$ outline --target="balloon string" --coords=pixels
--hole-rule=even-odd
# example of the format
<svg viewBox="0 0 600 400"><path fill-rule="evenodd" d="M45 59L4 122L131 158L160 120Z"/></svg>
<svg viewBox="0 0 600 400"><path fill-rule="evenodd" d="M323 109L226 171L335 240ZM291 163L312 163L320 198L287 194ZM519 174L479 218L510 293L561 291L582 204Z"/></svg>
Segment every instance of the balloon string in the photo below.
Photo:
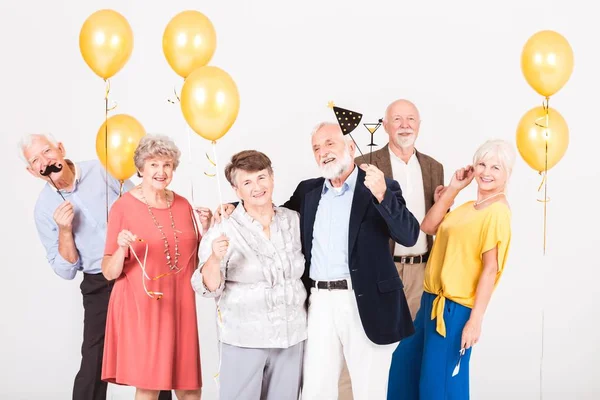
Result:
<svg viewBox="0 0 600 400"><path fill-rule="evenodd" d="M542 175L542 180L538 188L539 193L543 188L544 192L544 195L542 199L538 199L538 202L542 202L544 206L543 213L543 251L544 255L546 254L547 240L547 204L550 200L547 194L547 158L548 146L546 142L545 147L545 170L540 172L540 175Z"/></svg>
<svg viewBox="0 0 600 400"><path fill-rule="evenodd" d="M119 180L120 187L119 188L119 197L122 197L123 193L124 182L123 180Z"/></svg>
<svg viewBox="0 0 600 400"><path fill-rule="evenodd" d="M544 348L544 334L545 326L544 303L544 283L542 278L542 292L541 327L541 343L540 366L540 376L539 374L540 382L540 400L544 399L543 398L543 370Z"/></svg>
<svg viewBox="0 0 600 400"><path fill-rule="evenodd" d="M543 102L542 106L544 111L544 116L540 117L535 120L535 125L541 128L548 129L549 127L549 99L550 98L546 97ZM548 136L547 130L545 133L546 137ZM539 121L541 121L544 120L543 124Z"/></svg>
<svg viewBox="0 0 600 400"><path fill-rule="evenodd" d="M190 189L190 193L192 205L195 205L194 196L193 171L192 151L191 144L191 131L189 126L186 122L186 132L188 148L188 159L190 167L189 178ZM180 98L177 92L177 86L173 86L174 99L167 98L167 101L172 104L176 104L180 103Z"/></svg>
<svg viewBox="0 0 600 400"><path fill-rule="evenodd" d="M549 97L545 97L542 105L544 110L544 115L541 117L536 119L535 125L544 129L545 149L545 153L544 170L539 172L542 177L542 181L537 189L539 193L543 187L544 193L543 199L538 199L538 201L544 203L543 218L543 251L545 256L547 244L547 204L550 200L547 195L547 185L548 163L548 145L550 124L549 115ZM540 123L541 119L545 122Z"/></svg>
<svg viewBox="0 0 600 400"><path fill-rule="evenodd" d="M545 118L546 125L545 132L545 153L544 176L544 246L544 256L546 252L547 234L547 206L548 200L547 193L547 189L548 159L548 151L549 129L549 97L546 97L544 102Z"/></svg>
<svg viewBox="0 0 600 400"><path fill-rule="evenodd" d="M547 205L550 200L548 197L548 140L550 125L550 98L547 96L542 104L544 108L544 117L545 121L544 128L544 171L539 173L543 175L539 188L538 186L538 193L544 187L544 196L543 200L537 200L544 203L544 255L546 255L546 243L547 233L546 226ZM540 400L544 399L544 330L545 326L544 313L544 283L542 278L542 341L541 339L542 348L540 354Z"/></svg>
<svg viewBox="0 0 600 400"><path fill-rule="evenodd" d="M188 145L188 159L190 167L189 178L191 197L192 204L195 206L194 195L193 172L192 147L191 149L191 130L187 124L186 125L186 133Z"/></svg>
<svg viewBox="0 0 600 400"><path fill-rule="evenodd" d="M105 139L105 177L106 209L106 217L107 223L109 216L109 203L108 170L109 166L108 151L108 117L109 107L108 107L110 87L110 80L105 79Z"/></svg>
<svg viewBox="0 0 600 400"><path fill-rule="evenodd" d="M219 212L222 216L222 205L223 203L222 198L221 185L220 185L218 161L216 147L216 141L212 141L214 159L214 163L216 171L215 176L216 174L219 199L219 206L220 210Z"/></svg>
<svg viewBox="0 0 600 400"><path fill-rule="evenodd" d="M547 178L547 160L548 146L546 142L545 147L545 160L544 183L544 194L543 207L544 205L543 214L543 219L544 223L543 232L544 237L543 248L543 254L546 255L547 237L547 204L549 200L547 194L547 185L548 187Z"/></svg>
<svg viewBox="0 0 600 400"><path fill-rule="evenodd" d="M546 130L544 133L546 139L546 141L548 137L548 133L547 129L549 129L549 97L546 97L543 102L542 106L544 111L544 116L540 117L535 120L535 125ZM544 122L540 123L541 120L544 120Z"/></svg>

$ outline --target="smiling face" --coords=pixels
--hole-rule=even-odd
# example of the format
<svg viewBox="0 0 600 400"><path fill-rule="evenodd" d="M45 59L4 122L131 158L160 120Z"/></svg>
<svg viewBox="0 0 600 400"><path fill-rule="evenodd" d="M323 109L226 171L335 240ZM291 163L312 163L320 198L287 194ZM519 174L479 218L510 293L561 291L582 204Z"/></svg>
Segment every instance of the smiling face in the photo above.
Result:
<svg viewBox="0 0 600 400"><path fill-rule="evenodd" d="M149 186L158 191L161 190L165 190L170 183L173 177L174 167L173 159L162 157L155 157L144 160L143 167L140 171L142 178L144 184Z"/></svg>
<svg viewBox="0 0 600 400"><path fill-rule="evenodd" d="M322 176L327 179L335 179L343 175L347 170L353 166L354 150L355 152L354 144L347 142L338 125L326 124L319 128L312 136L312 146L314 156Z"/></svg>
<svg viewBox="0 0 600 400"><path fill-rule="evenodd" d="M397 148L410 149L414 144L418 136L420 125L420 118L418 110L414 104L406 100L397 100L388 106L383 124L385 130L389 136L390 145Z"/></svg>
<svg viewBox="0 0 600 400"><path fill-rule="evenodd" d="M479 190L483 192L492 193L502 192L506 186L508 178L508 172L497 155L488 155L478 161L474 167L474 177L479 187Z"/></svg>
<svg viewBox="0 0 600 400"><path fill-rule="evenodd" d="M47 177L41 175L41 171L44 171L48 165L62 165L63 170L51 174L52 179L56 181L60 180L64 171L64 167L67 166L64 158L65 152L63 145L60 143L55 144L51 142L44 136L34 136L28 146L23 149L23 155L28 163L27 170L35 177L48 181L51 180Z"/></svg>
<svg viewBox="0 0 600 400"><path fill-rule="evenodd" d="M260 171L249 172L244 170L239 169L234 171L234 180L235 184L233 187L237 195L243 202L245 207L260 207L272 204L272 197L274 185L274 181L273 176L267 168Z"/></svg>

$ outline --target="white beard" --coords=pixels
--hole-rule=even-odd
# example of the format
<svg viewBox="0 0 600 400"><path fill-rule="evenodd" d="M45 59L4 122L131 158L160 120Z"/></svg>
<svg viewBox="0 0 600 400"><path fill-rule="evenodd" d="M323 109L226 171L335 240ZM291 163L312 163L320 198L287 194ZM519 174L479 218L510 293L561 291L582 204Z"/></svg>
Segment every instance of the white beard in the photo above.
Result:
<svg viewBox="0 0 600 400"><path fill-rule="evenodd" d="M350 153L347 148L346 148L342 159L338 159L327 164L320 164L319 167L322 177L330 180L335 179L339 177L351 166L352 160Z"/></svg>
<svg viewBox="0 0 600 400"><path fill-rule="evenodd" d="M413 133L407 137L403 137L399 135L396 135L396 145L402 148L407 148L413 146L416 140L416 135Z"/></svg>

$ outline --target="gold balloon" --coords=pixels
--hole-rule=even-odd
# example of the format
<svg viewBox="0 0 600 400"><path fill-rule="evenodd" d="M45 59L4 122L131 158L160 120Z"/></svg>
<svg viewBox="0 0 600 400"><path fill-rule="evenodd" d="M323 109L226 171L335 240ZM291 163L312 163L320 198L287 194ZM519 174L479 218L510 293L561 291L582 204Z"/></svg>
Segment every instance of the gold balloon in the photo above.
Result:
<svg viewBox="0 0 600 400"><path fill-rule="evenodd" d="M549 170L557 164L562 158L566 152L569 142L569 134L568 127L566 122L559 112L552 108L548 108L548 122L546 122L546 112L544 107L540 106L532 109L525 113L519 122L517 129L516 140L519 152L526 163L535 170L541 172L545 171L546 155L546 144L547 146L547 170Z"/></svg>
<svg viewBox="0 0 600 400"><path fill-rule="evenodd" d="M134 118L125 114L119 114L111 117L101 126L97 134L96 143L96 151L100 161L114 178L122 181L130 178L136 172L136 168L134 164L134 153L140 140L146 133L144 127ZM106 137L108 137L108 150L106 153ZM108 136L106 136L106 128L108 122ZM108 157L108 165L106 160Z"/></svg>
<svg viewBox="0 0 600 400"><path fill-rule="evenodd" d="M537 33L528 39L522 51L521 58L521 68L525 78L528 83L536 92L545 97L550 97L561 89L569 79L572 73L574 64L573 51L567 40L557 32L546 30Z"/></svg>
<svg viewBox="0 0 600 400"><path fill-rule="evenodd" d="M79 41L80 50L84 60L91 69L99 76L104 79L108 79L120 71L130 58L133 48L133 32L127 20L122 15L115 11L106 9L98 11L89 16L83 25L80 32Z"/></svg>
<svg viewBox="0 0 600 400"><path fill-rule="evenodd" d="M185 79L180 98L181 108L185 119L191 128L200 136L211 141L215 141L225 135L236 120L239 110L240 101L237 87L230 75L218 67L206 66L197 69Z"/></svg>
<svg viewBox="0 0 600 400"><path fill-rule="evenodd" d="M207 65L211 59L215 51L216 45L216 33L212 22L203 14L197 11L183 11L172 18L166 27L163 36L163 51L168 62L172 69L181 77L186 78L191 72L200 67Z"/></svg>

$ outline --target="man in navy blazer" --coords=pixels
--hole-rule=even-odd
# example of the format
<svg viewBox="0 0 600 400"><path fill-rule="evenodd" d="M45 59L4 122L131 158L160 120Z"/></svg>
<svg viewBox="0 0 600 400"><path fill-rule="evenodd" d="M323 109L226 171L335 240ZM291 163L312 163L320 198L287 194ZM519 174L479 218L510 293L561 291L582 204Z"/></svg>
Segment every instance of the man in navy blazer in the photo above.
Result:
<svg viewBox="0 0 600 400"><path fill-rule="evenodd" d="M386 399L387 378L392 354L398 342L414 332L413 323L399 276L389 249L390 238L408 248L416 243L420 229L418 221L406 207L399 184L388 178L373 165L355 166L354 161L355 146L336 123L322 123L315 128L312 137L313 153L323 177L301 182L290 199L284 206L300 213L302 243L306 264L303 280L309 293L308 339L305 351L303 399L337 399L339 375L345 357L353 384L354 399Z"/></svg>
<svg viewBox="0 0 600 400"><path fill-rule="evenodd" d="M355 400L386 400L387 384L392 354L400 340L409 336L415 331L399 275L390 252L390 238L402 245L409 247L416 243L420 228L418 221L406 207L399 183L386 177L376 166L363 164L359 167L354 164L355 145L343 134L338 124L321 122L312 133L312 145L314 156L323 177L302 181L284 207L300 212L300 225L303 251L306 261L303 281L308 291L308 339L305 347L302 396L303 400L333 400L338 398L338 384L344 358L349 370ZM228 215L234 209L234 205L224 205L224 214ZM214 216L219 220L219 211Z"/></svg>

